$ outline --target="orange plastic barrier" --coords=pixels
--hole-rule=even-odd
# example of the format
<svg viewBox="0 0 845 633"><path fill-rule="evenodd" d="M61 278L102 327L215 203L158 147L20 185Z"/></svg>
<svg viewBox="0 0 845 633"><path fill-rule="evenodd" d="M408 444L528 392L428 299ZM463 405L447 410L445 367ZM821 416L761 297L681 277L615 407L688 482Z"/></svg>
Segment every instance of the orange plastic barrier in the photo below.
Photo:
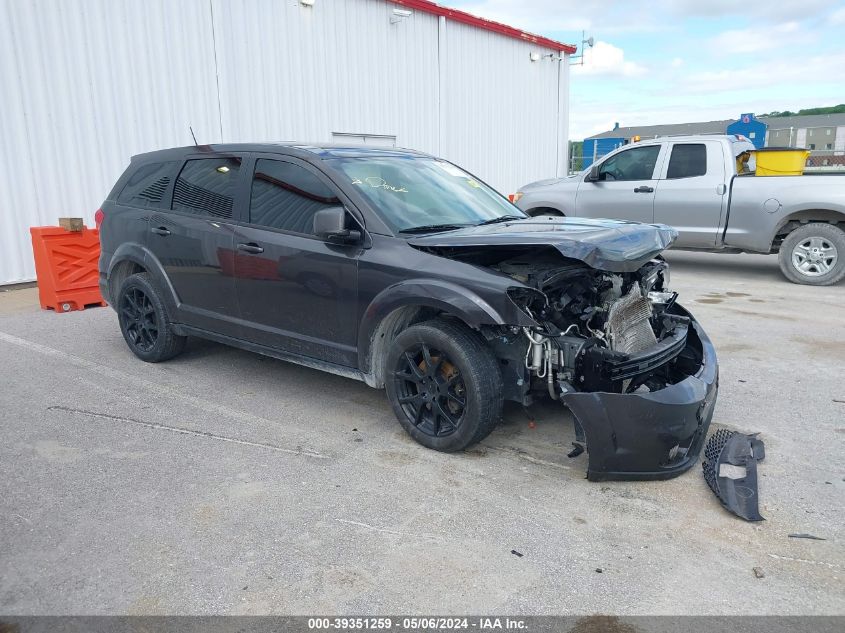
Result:
<svg viewBox="0 0 845 633"><path fill-rule="evenodd" d="M98 261L100 253L98 230L83 227L82 231L71 232L60 227L30 227L32 239L41 308L64 312L83 309L87 306L106 306L98 286Z"/></svg>

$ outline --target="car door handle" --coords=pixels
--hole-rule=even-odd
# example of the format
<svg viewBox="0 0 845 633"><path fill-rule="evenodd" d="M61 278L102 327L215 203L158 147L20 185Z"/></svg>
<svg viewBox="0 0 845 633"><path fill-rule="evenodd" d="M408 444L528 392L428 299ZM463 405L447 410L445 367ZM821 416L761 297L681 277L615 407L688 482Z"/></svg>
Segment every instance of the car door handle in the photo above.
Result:
<svg viewBox="0 0 845 633"><path fill-rule="evenodd" d="M237 246L238 249L252 254L259 254L264 252L263 248L254 243L239 243Z"/></svg>
<svg viewBox="0 0 845 633"><path fill-rule="evenodd" d="M169 236L172 232L165 227L161 226L159 227L153 228L152 227L151 232L160 236Z"/></svg>
<svg viewBox="0 0 845 633"><path fill-rule="evenodd" d="M654 188L649 186L641 186L636 188L635 189L634 187L633 192L638 193L652 193L654 192Z"/></svg>

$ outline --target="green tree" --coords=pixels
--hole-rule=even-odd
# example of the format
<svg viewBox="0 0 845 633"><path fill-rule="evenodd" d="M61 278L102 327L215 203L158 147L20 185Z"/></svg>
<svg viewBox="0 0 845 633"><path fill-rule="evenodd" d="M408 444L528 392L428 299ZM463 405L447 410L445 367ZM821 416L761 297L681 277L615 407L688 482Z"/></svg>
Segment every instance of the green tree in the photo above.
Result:
<svg viewBox="0 0 845 633"><path fill-rule="evenodd" d="M802 109L797 112L793 112L788 110L784 111L773 111L769 113L758 115L760 117L765 117L774 118L801 115L834 114L841 113L845 113L845 103L833 106Z"/></svg>

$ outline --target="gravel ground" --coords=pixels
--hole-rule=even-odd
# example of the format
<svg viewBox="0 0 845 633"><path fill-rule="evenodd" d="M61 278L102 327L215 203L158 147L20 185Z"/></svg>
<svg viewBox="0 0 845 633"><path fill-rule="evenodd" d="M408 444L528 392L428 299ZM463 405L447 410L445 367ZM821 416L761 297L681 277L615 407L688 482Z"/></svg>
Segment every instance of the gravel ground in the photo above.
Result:
<svg viewBox="0 0 845 633"><path fill-rule="evenodd" d="M712 337L720 355L722 384L713 426L761 433L768 455L759 468L762 523L748 524L722 510L697 468L672 481L595 484L584 480L585 455L571 460L564 456L574 436L570 415L552 402L533 406L534 426L520 407L508 407L504 422L487 440L464 454L444 455L421 448L403 434L382 393L356 382L203 341L192 341L183 357L155 366L136 361L122 341L112 309L102 308L60 315L39 310L34 288L0 293L0 612L8 614L217 614L397 613L672 614L845 614L843 523L845 396L845 284L821 289L792 285L780 277L774 257L671 253L672 284ZM795 532L814 534L827 540L789 539Z"/></svg>

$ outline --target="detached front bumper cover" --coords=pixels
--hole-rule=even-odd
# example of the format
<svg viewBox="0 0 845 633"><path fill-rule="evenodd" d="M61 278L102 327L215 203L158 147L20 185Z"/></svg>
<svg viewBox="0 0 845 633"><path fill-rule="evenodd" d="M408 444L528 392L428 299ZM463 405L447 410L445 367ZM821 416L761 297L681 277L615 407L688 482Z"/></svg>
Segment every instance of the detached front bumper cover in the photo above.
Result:
<svg viewBox="0 0 845 633"><path fill-rule="evenodd" d="M588 453L587 477L590 481L667 479L677 476L692 467L697 461L713 415L718 391L718 366L714 347L704 331L691 315L676 305L674 311L690 318L687 345L701 346L701 363L697 371L678 382L662 389L647 393L571 392L562 396L562 401L572 412L583 433Z"/></svg>

